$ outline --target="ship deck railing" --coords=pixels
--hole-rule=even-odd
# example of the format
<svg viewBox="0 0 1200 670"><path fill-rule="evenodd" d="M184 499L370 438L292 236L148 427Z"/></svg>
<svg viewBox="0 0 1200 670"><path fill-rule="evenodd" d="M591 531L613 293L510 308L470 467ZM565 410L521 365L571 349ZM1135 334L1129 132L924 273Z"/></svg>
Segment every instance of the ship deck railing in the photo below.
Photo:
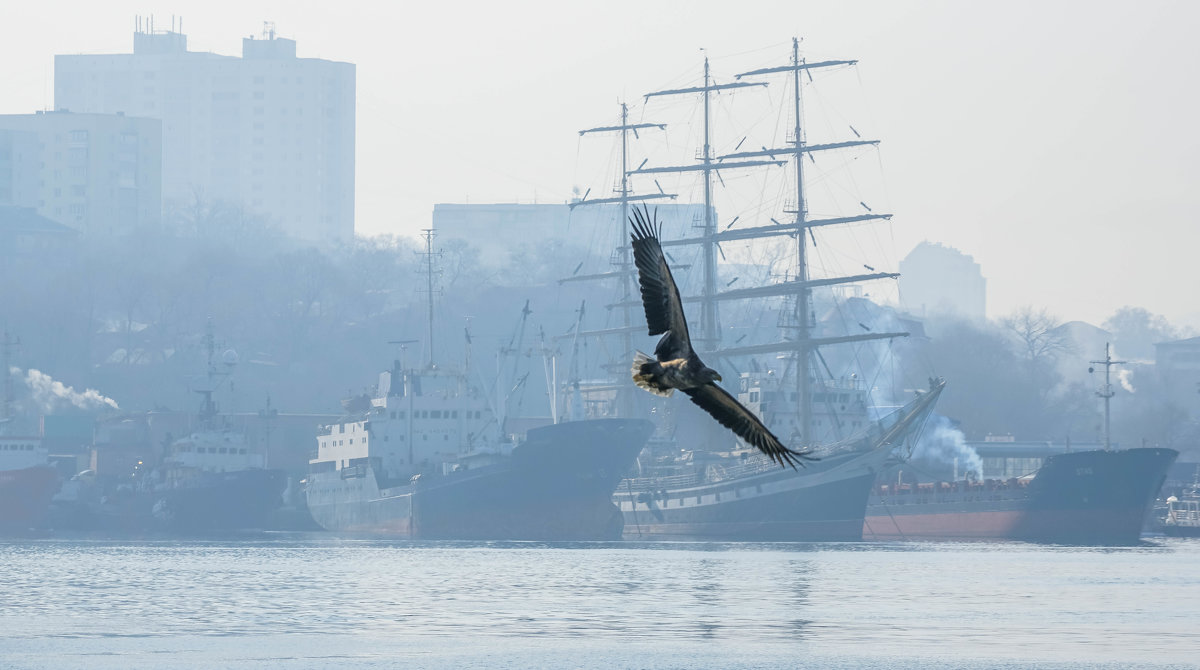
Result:
<svg viewBox="0 0 1200 670"><path fill-rule="evenodd" d="M753 453L735 465L710 464L701 471L684 474L658 477L637 477L624 479L617 488L617 494L631 490L641 492L665 489L698 486L764 473L780 467L764 456Z"/></svg>
<svg viewBox="0 0 1200 670"><path fill-rule="evenodd" d="M1028 480L1019 478L1011 478L1006 480L990 479L971 481L962 480L951 482L944 481L934 482L891 484L883 484L875 487L875 493L880 496L963 492L984 492L991 491L1024 490L1028 485Z"/></svg>

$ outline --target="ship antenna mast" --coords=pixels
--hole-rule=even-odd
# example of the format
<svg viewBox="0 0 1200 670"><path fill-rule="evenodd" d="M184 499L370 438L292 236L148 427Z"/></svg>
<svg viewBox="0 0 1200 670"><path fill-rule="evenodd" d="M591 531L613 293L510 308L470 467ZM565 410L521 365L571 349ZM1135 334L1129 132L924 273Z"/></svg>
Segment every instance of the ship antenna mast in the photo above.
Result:
<svg viewBox="0 0 1200 670"><path fill-rule="evenodd" d="M433 252L433 241L435 234L434 229L423 229L422 236L425 241L425 251L418 254L422 257L423 270L426 276L426 287L424 291L427 295L428 317L428 348L429 356L428 366L431 370L435 367L434 356L434 300L435 296L434 277L438 272L435 268L435 258L440 257L441 252Z"/></svg>
<svg viewBox="0 0 1200 670"><path fill-rule="evenodd" d="M14 400L14 387L10 367L12 348L20 345L20 340L11 336L6 329L3 334L3 339L0 343L2 350L2 357L0 357L1 374L3 374L4 382L3 388L4 394L0 408L0 420L6 420L10 418L11 406Z"/></svg>
<svg viewBox="0 0 1200 670"><path fill-rule="evenodd" d="M201 426L206 429L213 429L218 411L212 396L216 388L218 375L214 362L215 346L215 340L212 320L210 316L207 322L204 340L207 357L206 381L203 388L199 392L203 398L199 415Z"/></svg>
<svg viewBox="0 0 1200 670"><path fill-rule="evenodd" d="M1110 400L1115 395L1110 376L1112 366L1126 364L1127 361L1112 360L1110 349L1110 344L1106 342L1105 351L1105 359L1098 361L1090 361L1091 365L1104 365L1105 381L1102 387L1095 394L1104 400L1104 451L1111 451L1110 428ZM1095 368L1091 366L1089 373L1094 372Z"/></svg>
<svg viewBox="0 0 1200 670"><path fill-rule="evenodd" d="M642 328L633 324L631 308L633 304L634 269L630 259L630 247L627 235L627 222L630 216L629 209L631 203L662 199L676 199L676 194L663 192L661 186L658 193L634 195L630 186L628 160L629 133L639 138L638 130L654 128L665 131L666 124L648 123L629 123L629 112L627 103L621 102L620 124L615 126L603 126L579 131L579 136L604 132L620 132L620 182L615 197L587 200L587 193L578 201L569 204L571 211L580 206L603 204L621 204L620 216L617 221L618 233L617 249L614 257L615 272L594 276L567 278L559 282L616 276L620 278L621 290L622 324L621 328L623 359L628 360L633 354L633 334ZM628 416L631 409L632 397L627 388L621 392L622 415Z"/></svg>

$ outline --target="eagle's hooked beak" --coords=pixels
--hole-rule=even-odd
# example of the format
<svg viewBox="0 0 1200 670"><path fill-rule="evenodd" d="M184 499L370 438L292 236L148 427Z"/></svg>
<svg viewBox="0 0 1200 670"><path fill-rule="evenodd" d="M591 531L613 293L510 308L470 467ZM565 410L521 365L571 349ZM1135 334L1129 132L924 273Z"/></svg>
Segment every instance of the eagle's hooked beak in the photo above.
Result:
<svg viewBox="0 0 1200 670"><path fill-rule="evenodd" d="M718 372L715 377L716 380L719 381L723 381L723 380L720 374Z"/></svg>

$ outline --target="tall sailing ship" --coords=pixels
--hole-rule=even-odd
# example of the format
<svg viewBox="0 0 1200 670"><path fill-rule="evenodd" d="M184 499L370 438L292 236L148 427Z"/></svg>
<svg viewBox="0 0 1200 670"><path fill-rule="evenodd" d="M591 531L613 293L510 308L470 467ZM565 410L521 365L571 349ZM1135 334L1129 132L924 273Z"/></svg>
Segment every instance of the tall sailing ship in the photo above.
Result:
<svg viewBox="0 0 1200 670"><path fill-rule="evenodd" d="M833 373L819 349L826 346L882 341L908 336L908 332L830 332L815 316L813 290L894 278L899 274L885 272L812 278L809 255L815 229L891 219L891 215L876 212L822 219L810 217L807 206L804 162L817 153L877 145L877 140L854 139L828 143L808 143L803 122L802 76L821 69L852 65L857 61L836 60L809 62L801 58L798 39L793 41L790 64L744 72L728 83L715 82L706 57L702 86L652 92L645 97L699 96L703 109L703 145L693 165L628 167L628 139L642 129L665 128L665 123L629 123L628 108L622 104L620 124L580 131L620 133L621 174L615 197L577 201L573 206L620 204L622 231L631 204L676 197L663 191L639 195L630 189L631 176L697 172L702 178L704 205L700 236L661 240L664 247L699 246L701 294L683 297L685 302L700 304L699 326L691 337L703 358L730 378L740 378L739 400L761 416L768 427L792 447L813 448L821 459L798 471L782 470L744 444L682 437L676 428L691 421L668 405L654 410L660 415L674 415L676 425L663 427L639 460L640 473L622 481L614 497L625 518L625 537L812 541L861 540L868 491L896 448L916 439L945 384L937 379L882 418L872 402L865 376ZM786 146L757 150L715 154L712 145L711 109L712 97L722 91L768 85L761 78L777 74L790 75L792 124ZM719 230L713 203L714 177L724 183L723 171L789 168L794 171L794 202L783 210L791 221L734 228L740 216ZM758 287L724 290L719 286L717 258L723 242L760 239L795 240L794 264L785 280ZM763 343L724 345L718 307L727 300L782 301L779 337ZM610 307L621 309L625 325L595 334L624 336L625 371L633 355L632 334L644 329L632 287L636 272L624 244L614 254L615 271L587 277L621 279L621 301ZM759 364L757 356L774 356L781 369ZM633 386L626 378L621 390L632 393Z"/></svg>

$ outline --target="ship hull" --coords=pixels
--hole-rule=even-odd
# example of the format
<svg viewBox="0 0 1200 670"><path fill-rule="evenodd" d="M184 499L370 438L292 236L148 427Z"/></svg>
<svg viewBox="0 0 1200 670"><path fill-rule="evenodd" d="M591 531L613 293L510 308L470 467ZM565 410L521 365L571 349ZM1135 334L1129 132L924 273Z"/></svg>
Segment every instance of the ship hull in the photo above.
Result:
<svg viewBox="0 0 1200 670"><path fill-rule="evenodd" d="M1049 457L1027 485L1016 481L942 484L901 492L876 489L870 497L863 533L868 539L893 540L1013 540L1069 544L1132 544L1138 542L1146 515L1178 452L1170 449L1147 448L1116 451L1090 451L1061 454Z"/></svg>
<svg viewBox="0 0 1200 670"><path fill-rule="evenodd" d="M37 466L23 469L0 471L0 534L24 533L41 524L45 519L49 510L51 499L58 490L60 481L56 472L48 466Z"/></svg>
<svg viewBox="0 0 1200 670"><path fill-rule="evenodd" d="M654 426L643 420L603 419L557 424L529 431L527 441L513 449L512 457L501 463L434 477L419 477L413 483L397 486L382 485L373 466L309 474L307 501L314 520L326 530L390 535L414 539L571 541L620 539L622 519L611 499L613 489L633 463Z"/></svg>
<svg viewBox="0 0 1200 670"><path fill-rule="evenodd" d="M1200 537L1200 526L1190 526L1162 525L1159 528L1164 535L1171 537L1182 537L1191 538Z"/></svg>
<svg viewBox="0 0 1200 670"><path fill-rule="evenodd" d="M794 541L798 542L855 541L862 540L867 499L876 476L884 469L895 448L918 435L944 385L938 384L903 408L882 419L851 441L832 446L818 459L797 470L776 466L760 456L757 464L748 459L745 463L734 462L725 467L711 465L702 475L670 476L625 480L614 495L624 519L626 539L692 539L722 541Z"/></svg>
<svg viewBox="0 0 1200 670"><path fill-rule="evenodd" d="M286 485L286 475L282 470L260 469L249 469L222 473L204 473L183 482L177 487L153 493L151 507L151 522L156 529L178 534L198 534L255 529L260 530L268 527L271 515L282 505L282 494Z"/></svg>
<svg viewBox="0 0 1200 670"><path fill-rule="evenodd" d="M734 541L861 541L866 500L884 453L828 457L800 471L779 468L747 476L737 476L697 486L662 486L658 488L618 491L616 497L624 518L626 539L684 539Z"/></svg>

